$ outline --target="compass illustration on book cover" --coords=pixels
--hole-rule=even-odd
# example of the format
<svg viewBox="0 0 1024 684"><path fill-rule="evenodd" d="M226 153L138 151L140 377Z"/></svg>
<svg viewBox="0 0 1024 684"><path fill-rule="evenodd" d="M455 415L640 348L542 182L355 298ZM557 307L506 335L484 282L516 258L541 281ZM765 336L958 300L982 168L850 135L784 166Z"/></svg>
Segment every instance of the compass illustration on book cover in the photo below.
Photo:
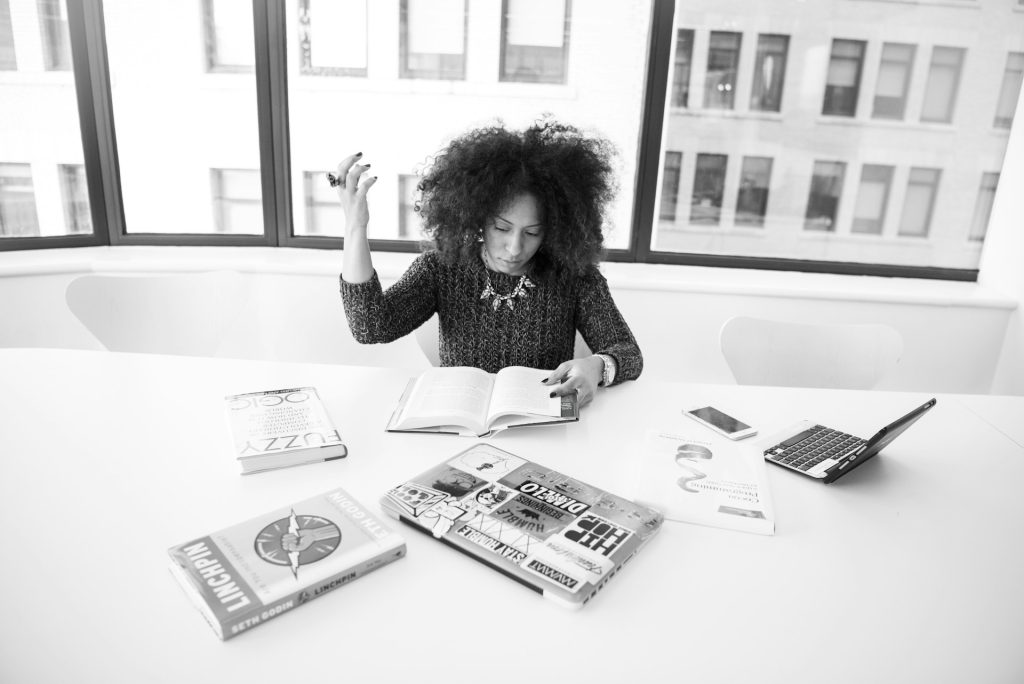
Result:
<svg viewBox="0 0 1024 684"><path fill-rule="evenodd" d="M328 556L340 545L342 536L340 530L336 524L325 518L313 515L298 515L292 509L289 516L271 523L262 529L255 538L254 548L260 558L271 564L290 567L296 579L299 567L320 561Z"/></svg>

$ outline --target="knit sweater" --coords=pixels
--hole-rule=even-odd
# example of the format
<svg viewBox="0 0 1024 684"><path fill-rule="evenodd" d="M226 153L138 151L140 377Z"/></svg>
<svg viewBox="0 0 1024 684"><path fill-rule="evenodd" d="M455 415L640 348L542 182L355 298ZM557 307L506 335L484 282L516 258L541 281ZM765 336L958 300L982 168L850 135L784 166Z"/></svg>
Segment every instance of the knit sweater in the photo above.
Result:
<svg viewBox="0 0 1024 684"><path fill-rule="evenodd" d="M576 330L594 353L608 354L616 360L617 369L614 384L639 377L643 366L642 355L630 330L613 301L605 278L594 265L579 277L557 272L551 279L535 280L535 287L526 289L526 296L515 298L513 309L503 304L495 309L490 298L480 298L488 279L498 294L512 293L520 278L487 269L482 262L447 264L436 251L421 254L395 284L383 292L376 271L367 282L355 284L340 279L340 289L348 322L354 338L361 343L387 343L407 335L438 312L440 360L443 366L473 366L492 372L514 365L550 369L573 358Z"/></svg>

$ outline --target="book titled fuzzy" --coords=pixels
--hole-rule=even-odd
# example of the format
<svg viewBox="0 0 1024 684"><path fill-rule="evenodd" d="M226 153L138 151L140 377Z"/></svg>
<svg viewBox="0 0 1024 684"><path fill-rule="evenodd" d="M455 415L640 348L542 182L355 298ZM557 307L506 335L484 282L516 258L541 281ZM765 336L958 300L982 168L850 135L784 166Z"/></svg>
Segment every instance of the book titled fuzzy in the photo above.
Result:
<svg viewBox="0 0 1024 684"><path fill-rule="evenodd" d="M195 606L220 638L226 640L321 596L405 555L405 540L341 488L330 491L169 548L171 571Z"/></svg>

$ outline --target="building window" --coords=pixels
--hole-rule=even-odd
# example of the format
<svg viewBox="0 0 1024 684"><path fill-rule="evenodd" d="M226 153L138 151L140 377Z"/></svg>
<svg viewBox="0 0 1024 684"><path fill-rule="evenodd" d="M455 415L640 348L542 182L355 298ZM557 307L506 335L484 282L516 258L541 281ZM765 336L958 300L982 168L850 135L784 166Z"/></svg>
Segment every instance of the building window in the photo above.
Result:
<svg viewBox="0 0 1024 684"><path fill-rule="evenodd" d="M569 49L571 0L503 0L502 17L502 47L500 73L501 81L563 84L567 82L567 66Z"/></svg>
<svg viewBox="0 0 1024 684"><path fill-rule="evenodd" d="M705 87L704 107L710 109L734 109L735 90L742 34L735 32L712 31L710 37L707 72Z"/></svg>
<svg viewBox="0 0 1024 684"><path fill-rule="evenodd" d="M676 46L674 56L674 66L672 88L672 106L685 108L689 106L689 95L694 37L694 31L690 29L678 29L676 36Z"/></svg>
<svg viewBox="0 0 1024 684"><path fill-rule="evenodd" d="M659 217L662 221L675 221L677 213L679 186L681 174L682 152L674 151L666 151L663 170Z"/></svg>
<svg viewBox="0 0 1024 684"><path fill-rule="evenodd" d="M421 228L420 216L415 210L417 187L419 178L415 175L399 174L398 181L399 199L398 203L399 213L399 238L411 238L419 235Z"/></svg>
<svg viewBox="0 0 1024 684"><path fill-rule="evenodd" d="M262 233L263 218L260 171L256 170L224 169L211 169L211 190L214 221L214 230L219 233L236 234Z"/></svg>
<svg viewBox="0 0 1024 684"><path fill-rule="evenodd" d="M780 112L790 36L763 34L759 36L753 77L753 83L750 106L752 110Z"/></svg>
<svg viewBox="0 0 1024 684"><path fill-rule="evenodd" d="M815 161L814 166L804 224L806 230L829 232L835 232L839 202L842 190L846 164L842 162Z"/></svg>
<svg viewBox="0 0 1024 684"><path fill-rule="evenodd" d="M0 0L0 70L17 70L17 61L12 21L11 16L9 0Z"/></svg>
<svg viewBox="0 0 1024 684"><path fill-rule="evenodd" d="M1024 77L1024 52L1011 52L1008 56L998 99L994 123L994 127L1008 129L1012 126L1018 99Z"/></svg>
<svg viewBox="0 0 1024 684"><path fill-rule="evenodd" d="M943 123L948 123L952 121L965 50L961 48L936 46L933 50L928 79L926 85L920 121Z"/></svg>
<svg viewBox="0 0 1024 684"><path fill-rule="evenodd" d="M999 179L999 173L985 172L982 176L968 237L969 240L981 242L985 238Z"/></svg>
<svg viewBox="0 0 1024 684"><path fill-rule="evenodd" d="M300 65L301 73L307 75L365 77L367 73L367 0L299 0L298 18Z"/></svg>
<svg viewBox="0 0 1024 684"><path fill-rule="evenodd" d="M909 175L908 184L898 235L916 237L927 237L941 173L940 169L920 168L912 168Z"/></svg>
<svg viewBox="0 0 1024 684"><path fill-rule="evenodd" d="M204 38L207 71L249 73L254 71L254 52L253 6L249 0L203 0Z"/></svg>
<svg viewBox="0 0 1024 684"><path fill-rule="evenodd" d="M691 206L690 219L690 224L718 225L720 221L727 161L727 155L713 154L698 154L696 164Z"/></svg>
<svg viewBox="0 0 1024 684"><path fill-rule="evenodd" d="M894 170L893 166L866 164L862 167L860 183L855 205L851 232L863 234L882 234Z"/></svg>
<svg viewBox="0 0 1024 684"><path fill-rule="evenodd" d="M857 40L835 39L832 43L832 48L826 84L822 113L826 115L854 117L856 112L866 42Z"/></svg>
<svg viewBox="0 0 1024 684"><path fill-rule="evenodd" d="M67 11L64 0L37 0L37 4L43 48L44 66L48 71L61 70L72 70L71 56L70 35L68 25Z"/></svg>
<svg viewBox="0 0 1024 684"><path fill-rule="evenodd" d="M873 118L900 120L904 117L907 98L916 50L915 45L896 43L885 43L882 50L872 114Z"/></svg>
<svg viewBox="0 0 1024 684"><path fill-rule="evenodd" d="M418 79L465 80L467 24L466 0L401 0L400 11L400 74L402 78Z"/></svg>
<svg viewBox="0 0 1024 684"><path fill-rule="evenodd" d="M304 171L303 176L303 181L305 208L305 230L304 235L319 236L343 236L345 220L336 190L330 186L326 178L326 171Z"/></svg>
<svg viewBox="0 0 1024 684"><path fill-rule="evenodd" d="M63 202L65 223L67 234L89 234L93 232L85 169L83 165L59 165L59 175Z"/></svg>
<svg viewBox="0 0 1024 684"><path fill-rule="evenodd" d="M759 227L764 225L764 220L766 215L773 160L767 157L743 157L737 201L735 223L739 225L754 226Z"/></svg>
<svg viewBox="0 0 1024 684"><path fill-rule="evenodd" d="M40 236L40 229L36 208L31 169L30 164L0 163L0 237L17 237Z"/></svg>

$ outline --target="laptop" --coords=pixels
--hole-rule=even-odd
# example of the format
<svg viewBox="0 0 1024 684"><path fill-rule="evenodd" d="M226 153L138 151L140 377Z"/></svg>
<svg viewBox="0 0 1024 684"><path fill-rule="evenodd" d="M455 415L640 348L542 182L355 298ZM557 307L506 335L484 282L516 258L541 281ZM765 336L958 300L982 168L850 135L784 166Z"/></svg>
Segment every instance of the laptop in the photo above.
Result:
<svg viewBox="0 0 1024 684"><path fill-rule="evenodd" d="M659 530L664 519L661 513L493 446L480 442L392 489L380 500L384 512L460 551L553 600L576 609L587 603Z"/></svg>
<svg viewBox="0 0 1024 684"><path fill-rule="evenodd" d="M801 421L780 432L757 441L767 461L826 483L831 483L850 472L877 454L936 404L936 398L932 399L882 428L869 439L865 439L809 421Z"/></svg>

